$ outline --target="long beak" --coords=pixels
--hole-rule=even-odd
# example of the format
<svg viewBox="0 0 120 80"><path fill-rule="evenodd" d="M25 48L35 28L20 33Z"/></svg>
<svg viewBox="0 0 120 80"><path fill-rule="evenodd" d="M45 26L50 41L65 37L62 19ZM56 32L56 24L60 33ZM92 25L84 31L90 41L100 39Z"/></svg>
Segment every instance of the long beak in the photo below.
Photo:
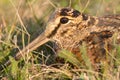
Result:
<svg viewBox="0 0 120 80"><path fill-rule="evenodd" d="M26 55L30 52L34 50L45 43L49 41L51 39L48 39L45 35L45 33L43 33L39 36L29 44L24 48L16 54L14 58L16 59L14 60L19 60L21 57ZM9 60L3 65L4 67L10 65L11 63L11 61Z"/></svg>

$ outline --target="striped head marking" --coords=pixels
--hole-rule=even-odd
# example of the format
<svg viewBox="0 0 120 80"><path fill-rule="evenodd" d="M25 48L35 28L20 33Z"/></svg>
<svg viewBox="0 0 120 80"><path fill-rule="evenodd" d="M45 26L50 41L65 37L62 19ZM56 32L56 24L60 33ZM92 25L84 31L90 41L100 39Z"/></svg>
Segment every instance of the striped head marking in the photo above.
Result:
<svg viewBox="0 0 120 80"><path fill-rule="evenodd" d="M71 27L69 26L74 27L72 26L76 27L73 25L79 25L83 20L87 20L88 18L88 17L82 14L77 10L70 8L64 8L60 9L57 9L50 17L45 31L45 35L50 38L54 36L57 32L59 28L61 28L62 25L62 28L66 28L67 26Z"/></svg>

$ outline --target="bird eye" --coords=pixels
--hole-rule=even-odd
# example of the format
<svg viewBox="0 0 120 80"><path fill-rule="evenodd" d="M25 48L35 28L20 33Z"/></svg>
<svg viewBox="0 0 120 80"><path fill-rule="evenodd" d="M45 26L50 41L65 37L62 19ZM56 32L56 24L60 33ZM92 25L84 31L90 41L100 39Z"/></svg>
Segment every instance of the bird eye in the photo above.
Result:
<svg viewBox="0 0 120 80"><path fill-rule="evenodd" d="M68 18L64 17L60 19L60 22L63 24L67 23L69 20Z"/></svg>

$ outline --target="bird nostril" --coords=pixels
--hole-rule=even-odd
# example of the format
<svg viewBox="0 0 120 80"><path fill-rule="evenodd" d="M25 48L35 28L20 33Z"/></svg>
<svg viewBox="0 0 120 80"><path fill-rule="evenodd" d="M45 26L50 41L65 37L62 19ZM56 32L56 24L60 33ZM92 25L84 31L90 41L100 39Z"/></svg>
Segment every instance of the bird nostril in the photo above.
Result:
<svg viewBox="0 0 120 80"><path fill-rule="evenodd" d="M64 17L60 19L60 23L64 24L68 22L70 20L68 18Z"/></svg>

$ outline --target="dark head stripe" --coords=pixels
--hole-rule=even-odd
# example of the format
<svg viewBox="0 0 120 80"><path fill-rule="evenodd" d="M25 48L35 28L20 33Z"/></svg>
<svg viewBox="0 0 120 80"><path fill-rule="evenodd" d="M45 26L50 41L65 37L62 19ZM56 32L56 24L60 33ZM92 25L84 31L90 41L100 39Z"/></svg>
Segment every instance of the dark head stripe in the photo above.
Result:
<svg viewBox="0 0 120 80"><path fill-rule="evenodd" d="M88 16L84 14L82 14L83 20L88 20Z"/></svg>
<svg viewBox="0 0 120 80"><path fill-rule="evenodd" d="M81 13L77 10L75 10L71 13L73 13L72 16L73 17L78 17Z"/></svg>
<svg viewBox="0 0 120 80"><path fill-rule="evenodd" d="M60 16L66 16L77 17L81 14L78 10L74 10L70 8L64 8L60 10Z"/></svg>
<svg viewBox="0 0 120 80"><path fill-rule="evenodd" d="M63 8L62 10L61 8L60 16L68 16L68 12L72 10L69 8Z"/></svg>

